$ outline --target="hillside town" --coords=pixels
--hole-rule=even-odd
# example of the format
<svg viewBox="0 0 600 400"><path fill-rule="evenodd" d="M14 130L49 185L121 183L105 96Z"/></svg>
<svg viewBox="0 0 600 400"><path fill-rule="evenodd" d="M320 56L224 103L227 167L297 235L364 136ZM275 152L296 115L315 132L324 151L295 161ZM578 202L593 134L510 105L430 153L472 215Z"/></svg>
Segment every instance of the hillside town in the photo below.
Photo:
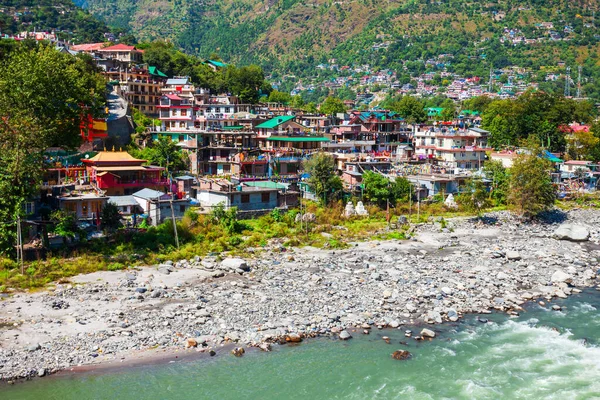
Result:
<svg viewBox="0 0 600 400"><path fill-rule="evenodd" d="M332 114L308 113L284 104L272 103L244 104L238 97L225 93L217 94L193 85L189 77L165 75L156 67L142 63L143 51L125 44L107 45L100 43L73 45L63 43L57 50L74 54L82 52L92 56L111 90L105 119L83 118L81 125L82 147L71 153L58 148L46 151L47 167L40 195L27 202L31 239L39 236L39 227L43 226L40 210L48 207L74 213L81 224L93 235L98 232L101 211L108 202L116 205L127 227L157 225L166 220L181 219L190 207L200 213L209 213L217 207L236 207L241 215L254 215L298 206L300 198L316 199L307 182L308 175L302 164L315 153L324 152L333 156L346 193L360 197L364 189L362 175L369 170L390 180L404 176L414 187L419 200L440 196L450 204L471 177L481 175L482 166L489 160L499 161L507 168L521 151L515 147L495 152L488 142L489 132L481 128L481 117L478 111L460 110L448 120L442 119L443 107L426 108L427 122L410 124L394 112L377 107ZM546 155L555 165L554 182L566 190L595 189L599 172L595 163L583 160L563 161L557 153ZM175 170L168 165L151 165L123 150L132 138L142 147L159 140L173 141L187 160L187 169ZM153 123L142 135L132 135L136 128L131 116L134 109L152 119ZM206 60L206 64L216 70L227 65L220 61ZM589 130L589 126L574 124L564 127L570 131ZM455 82L457 98L461 97L461 86ZM484 177L483 181L489 186L492 182Z"/></svg>

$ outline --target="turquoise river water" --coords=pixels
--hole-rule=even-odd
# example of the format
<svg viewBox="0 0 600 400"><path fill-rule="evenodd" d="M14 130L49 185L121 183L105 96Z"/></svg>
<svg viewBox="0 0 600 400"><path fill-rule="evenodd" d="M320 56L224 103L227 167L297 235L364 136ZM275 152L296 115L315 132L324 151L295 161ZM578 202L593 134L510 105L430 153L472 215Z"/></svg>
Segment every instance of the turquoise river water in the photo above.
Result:
<svg viewBox="0 0 600 400"><path fill-rule="evenodd" d="M330 339L313 339L296 346L277 346L269 353L253 351L240 358L224 354L211 358L114 370L66 374L0 387L0 399L58 399L297 399L600 399L600 292L589 291L555 303L564 306L563 312L532 304L517 319L501 314L486 315L488 323L480 323L475 316L469 316L459 324L444 326L438 338L430 342L419 342L405 338L401 330L374 331L371 335L354 334L354 338L347 342ZM414 356L406 361L394 361L390 356L395 349L408 349ZM384 334L391 338L391 344L386 344L381 338ZM408 345L399 344L406 340Z"/></svg>

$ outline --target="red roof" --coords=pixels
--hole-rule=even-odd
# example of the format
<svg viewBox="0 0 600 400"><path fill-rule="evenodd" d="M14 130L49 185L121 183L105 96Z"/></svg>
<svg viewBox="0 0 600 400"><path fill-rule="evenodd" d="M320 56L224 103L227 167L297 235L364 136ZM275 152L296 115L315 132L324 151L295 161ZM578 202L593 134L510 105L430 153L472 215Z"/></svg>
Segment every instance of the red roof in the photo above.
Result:
<svg viewBox="0 0 600 400"><path fill-rule="evenodd" d="M137 49L133 46L129 46L121 43L119 44L107 47L100 49L100 51L137 51Z"/></svg>
<svg viewBox="0 0 600 400"><path fill-rule="evenodd" d="M171 100L183 100L182 98L174 94L166 94L165 96Z"/></svg>
<svg viewBox="0 0 600 400"><path fill-rule="evenodd" d="M104 43L86 43L88 44L83 44L75 45L71 46L71 50L78 51L88 52L89 51L96 51L101 49L104 45Z"/></svg>

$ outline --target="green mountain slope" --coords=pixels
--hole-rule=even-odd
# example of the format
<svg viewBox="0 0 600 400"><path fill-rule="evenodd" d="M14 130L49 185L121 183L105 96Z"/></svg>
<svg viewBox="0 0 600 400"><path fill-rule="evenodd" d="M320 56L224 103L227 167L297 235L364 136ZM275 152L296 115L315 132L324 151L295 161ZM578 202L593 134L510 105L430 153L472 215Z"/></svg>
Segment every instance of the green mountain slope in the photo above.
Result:
<svg viewBox="0 0 600 400"><path fill-rule="evenodd" d="M100 21L88 12L76 6L72 0L0 0L0 34L14 35L24 31L55 31L60 38L73 40L79 43L104 40L104 34L111 31L106 24Z"/></svg>
<svg viewBox="0 0 600 400"><path fill-rule="evenodd" d="M267 70L304 76L308 70L314 74L314 66L334 58L338 65L358 65L367 63L375 67L419 69L418 65L405 65L403 61L437 59L440 54L451 54L454 58L446 66L455 72L487 76L490 67L499 68L512 64L537 69L541 66L555 67L559 60L571 65L582 64L590 77L598 61L600 31L595 17L600 1L562 0L498 0L487 2L456 0L435 1L431 0L347 0L343 1L315 0L310 2L293 0L84 0L90 11L111 25L129 29L142 40L162 38L168 39L187 52L206 56L215 52L228 61L239 63L257 62ZM531 43L513 45L511 35L528 39Z"/></svg>

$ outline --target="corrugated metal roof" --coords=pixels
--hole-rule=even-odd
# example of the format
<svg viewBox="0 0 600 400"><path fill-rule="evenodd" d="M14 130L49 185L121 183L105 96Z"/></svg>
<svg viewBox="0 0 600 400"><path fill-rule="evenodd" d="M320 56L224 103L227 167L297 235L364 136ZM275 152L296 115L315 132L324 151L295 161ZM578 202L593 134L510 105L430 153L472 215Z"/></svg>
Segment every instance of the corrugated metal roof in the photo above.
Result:
<svg viewBox="0 0 600 400"><path fill-rule="evenodd" d="M171 78L167 80L166 84L169 85L185 85L189 84L189 78Z"/></svg>
<svg viewBox="0 0 600 400"><path fill-rule="evenodd" d="M156 199L166 195L166 193L147 188L146 188L132 194L132 196L148 200L156 200Z"/></svg>
<svg viewBox="0 0 600 400"><path fill-rule="evenodd" d="M112 203L118 206L125 206L138 205L137 201L135 200L134 196L130 195L126 195L128 196L109 196L109 198L108 202Z"/></svg>
<svg viewBox="0 0 600 400"><path fill-rule="evenodd" d="M271 129L276 127L286 122L293 120L296 116L280 116L271 119L260 124L255 127L258 128L262 128Z"/></svg>

